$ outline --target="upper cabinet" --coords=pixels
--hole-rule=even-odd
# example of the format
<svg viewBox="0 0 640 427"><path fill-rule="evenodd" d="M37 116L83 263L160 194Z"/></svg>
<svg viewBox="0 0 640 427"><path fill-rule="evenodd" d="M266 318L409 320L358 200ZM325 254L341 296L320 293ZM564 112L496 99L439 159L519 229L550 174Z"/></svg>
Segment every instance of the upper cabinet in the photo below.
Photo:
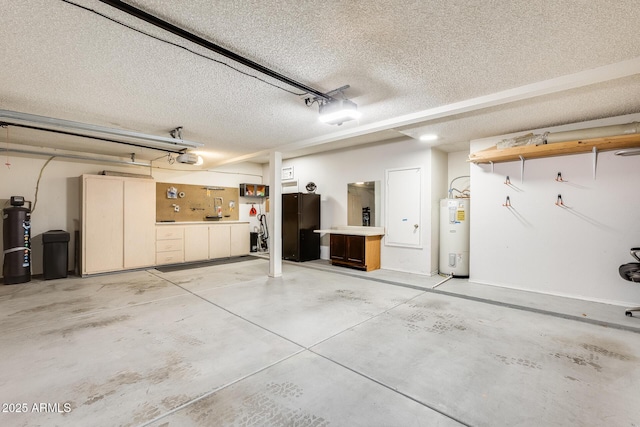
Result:
<svg viewBox="0 0 640 427"><path fill-rule="evenodd" d="M262 184L252 184L244 183L239 185L240 197L269 197L269 186Z"/></svg>

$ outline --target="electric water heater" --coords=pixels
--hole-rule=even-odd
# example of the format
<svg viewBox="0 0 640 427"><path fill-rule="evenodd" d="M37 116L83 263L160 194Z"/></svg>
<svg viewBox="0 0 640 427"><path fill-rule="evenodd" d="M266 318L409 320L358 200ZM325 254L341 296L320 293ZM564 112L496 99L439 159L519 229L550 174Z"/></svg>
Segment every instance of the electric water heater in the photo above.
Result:
<svg viewBox="0 0 640 427"><path fill-rule="evenodd" d="M458 199L443 199L440 203L440 241L439 264L439 273L448 275L451 274L455 277L469 277L469 263L470 227L469 223L470 203L470 199L466 198L460 198Z"/></svg>

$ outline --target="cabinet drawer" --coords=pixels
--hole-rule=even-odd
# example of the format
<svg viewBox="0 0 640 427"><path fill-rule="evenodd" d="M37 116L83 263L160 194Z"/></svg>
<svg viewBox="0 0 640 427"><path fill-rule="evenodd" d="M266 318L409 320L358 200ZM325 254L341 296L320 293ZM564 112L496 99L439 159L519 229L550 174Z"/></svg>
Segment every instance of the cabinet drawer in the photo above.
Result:
<svg viewBox="0 0 640 427"><path fill-rule="evenodd" d="M156 242L156 252L158 253L162 252L181 251L183 250L183 239L175 239L173 240L160 240Z"/></svg>
<svg viewBox="0 0 640 427"><path fill-rule="evenodd" d="M159 265L167 264L180 263L184 262L184 255L182 250L176 250L178 251L158 252L156 255L156 264Z"/></svg>
<svg viewBox="0 0 640 427"><path fill-rule="evenodd" d="M183 227L178 228L170 227L157 227L156 230L156 240L177 239L183 239Z"/></svg>

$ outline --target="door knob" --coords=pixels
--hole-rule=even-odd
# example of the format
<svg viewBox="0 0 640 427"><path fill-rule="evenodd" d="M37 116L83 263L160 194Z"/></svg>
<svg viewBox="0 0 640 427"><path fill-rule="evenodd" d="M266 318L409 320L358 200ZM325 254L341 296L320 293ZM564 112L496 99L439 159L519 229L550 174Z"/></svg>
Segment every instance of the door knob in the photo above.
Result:
<svg viewBox="0 0 640 427"><path fill-rule="evenodd" d="M420 226L418 224L414 224L414 229L416 229Z"/></svg>

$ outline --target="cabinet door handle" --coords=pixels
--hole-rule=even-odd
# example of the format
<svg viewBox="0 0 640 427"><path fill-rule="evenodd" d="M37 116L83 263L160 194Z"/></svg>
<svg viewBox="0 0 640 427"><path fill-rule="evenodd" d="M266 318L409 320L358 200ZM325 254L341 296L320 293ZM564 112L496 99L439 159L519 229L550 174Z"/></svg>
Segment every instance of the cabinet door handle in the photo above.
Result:
<svg viewBox="0 0 640 427"><path fill-rule="evenodd" d="M418 224L414 224L414 229L420 228L419 227L419 225Z"/></svg>

